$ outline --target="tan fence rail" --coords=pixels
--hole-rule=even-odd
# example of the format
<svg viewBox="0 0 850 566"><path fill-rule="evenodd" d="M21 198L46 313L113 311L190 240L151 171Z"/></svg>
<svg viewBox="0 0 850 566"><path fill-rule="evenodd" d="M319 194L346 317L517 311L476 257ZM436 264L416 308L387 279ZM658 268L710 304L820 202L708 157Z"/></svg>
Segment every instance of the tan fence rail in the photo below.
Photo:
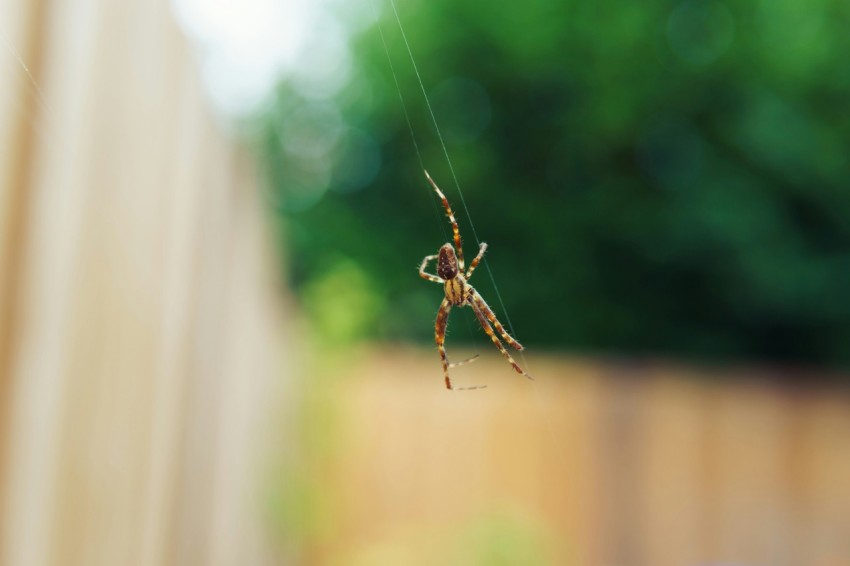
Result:
<svg viewBox="0 0 850 566"><path fill-rule="evenodd" d="M280 350L273 273L252 164L216 131L201 95L195 61L174 25L167 0L1 0L0 9L0 257L0 558L3 565L258 564L265 559L254 488L263 437L256 432L268 412Z"/></svg>
<svg viewBox="0 0 850 566"><path fill-rule="evenodd" d="M322 487L339 507L337 530L318 551L322 563L385 564L547 564L655 566L762 565L850 566L850 395L840 388L824 386L783 386L776 382L789 376L772 371L692 369L662 364L633 365L572 360L529 352L527 362L538 380L532 384L513 373L495 352L456 372L457 384L489 384L486 390L448 393L443 389L437 353L387 348L346 366L346 378L335 384L330 394L342 411L337 424L337 457L331 458ZM814 376L796 376L796 383L810 383ZM453 352L459 360L473 352Z"/></svg>

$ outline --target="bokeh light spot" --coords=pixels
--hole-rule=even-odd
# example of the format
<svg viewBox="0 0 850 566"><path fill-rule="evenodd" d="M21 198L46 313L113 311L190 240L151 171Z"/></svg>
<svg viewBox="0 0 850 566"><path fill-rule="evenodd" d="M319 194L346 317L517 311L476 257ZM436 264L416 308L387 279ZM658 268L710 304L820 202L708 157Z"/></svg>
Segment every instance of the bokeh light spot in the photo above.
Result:
<svg viewBox="0 0 850 566"><path fill-rule="evenodd" d="M298 93L307 99L326 99L336 94L347 82L351 73L349 38L352 31L341 23L329 0L172 0L176 20L192 40L202 64L204 85L215 108L227 117L242 118L261 112L271 99L275 86L281 82L289 82ZM363 16L363 26L372 18Z"/></svg>
<svg viewBox="0 0 850 566"><path fill-rule="evenodd" d="M685 190L701 175L703 164L703 142L689 124L673 117L659 117L642 131L636 147L638 163L659 188L672 191Z"/></svg>
<svg viewBox="0 0 850 566"><path fill-rule="evenodd" d="M335 171L333 189L339 192L354 192L362 189L371 183L378 173L382 159L379 145L371 135L362 130L351 128L341 144L340 154L337 160Z"/></svg>
<svg viewBox="0 0 850 566"><path fill-rule="evenodd" d="M281 138L285 151L290 155L299 157L317 159L327 156L334 148L342 135L344 126L343 120L337 108L333 103L322 101L305 103L292 110L285 118L281 126Z"/></svg>
<svg viewBox="0 0 850 566"><path fill-rule="evenodd" d="M674 53L682 59L694 65L702 66L712 63L727 51L733 41L735 28L733 16L726 5L716 0L686 0L673 10L669 17L667 29L667 35L670 46Z"/></svg>

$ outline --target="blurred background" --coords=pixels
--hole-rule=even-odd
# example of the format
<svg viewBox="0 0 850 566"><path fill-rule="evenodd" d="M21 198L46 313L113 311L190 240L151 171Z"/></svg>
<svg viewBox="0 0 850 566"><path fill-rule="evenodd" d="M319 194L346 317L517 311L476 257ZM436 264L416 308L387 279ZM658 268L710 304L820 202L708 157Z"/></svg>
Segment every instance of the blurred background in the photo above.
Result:
<svg viewBox="0 0 850 566"><path fill-rule="evenodd" d="M849 4L842 0L673 0L496 4L473 0L124 0L0 1L0 410L0 564L242 564L850 565L850 229ZM456 385L488 385L484 391L446 392L432 333L443 290L417 276L418 263L450 238L450 228L421 172L426 167L454 206L469 258L484 240L491 248L472 282L527 350L517 359L536 379L531 383L512 372L466 308L453 310L446 344L452 360L480 354L477 363L452 370Z"/></svg>

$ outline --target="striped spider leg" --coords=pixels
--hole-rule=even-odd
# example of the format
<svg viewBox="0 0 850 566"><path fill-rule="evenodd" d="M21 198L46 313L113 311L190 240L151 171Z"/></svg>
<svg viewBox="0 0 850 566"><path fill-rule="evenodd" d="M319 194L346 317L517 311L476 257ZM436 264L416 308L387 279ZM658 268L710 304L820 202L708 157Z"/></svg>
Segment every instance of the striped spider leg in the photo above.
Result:
<svg viewBox="0 0 850 566"><path fill-rule="evenodd" d="M481 296L468 282L487 249L487 243L481 243L478 253L466 271L459 228L447 199L425 170L425 176L441 200L452 227L454 246L450 243L444 244L437 254L426 256L420 266L419 273L422 278L443 285L445 296L438 311L435 327L435 339L442 363L447 390L481 389L487 386L454 387L449 376L449 369L474 361L478 356L454 363L449 363L444 345L449 312L453 306L461 307L468 306L473 310L480 324L491 340L515 371L530 379L534 379L522 369L511 356L499 337L517 350L523 350L523 346L506 331L493 312ZM435 260L437 264L437 275L425 272L428 263Z"/></svg>

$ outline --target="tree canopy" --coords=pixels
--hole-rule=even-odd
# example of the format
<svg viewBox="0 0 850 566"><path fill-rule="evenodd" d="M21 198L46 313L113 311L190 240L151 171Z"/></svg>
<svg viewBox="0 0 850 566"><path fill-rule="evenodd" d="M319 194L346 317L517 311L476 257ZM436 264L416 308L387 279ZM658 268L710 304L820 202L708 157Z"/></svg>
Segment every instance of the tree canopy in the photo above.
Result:
<svg viewBox="0 0 850 566"><path fill-rule="evenodd" d="M363 337L431 342L441 288L417 277L418 263L450 238L449 226L424 178L395 84L397 79L423 163L455 207L468 258L477 250L476 236L490 245L488 264L517 337L528 346L592 353L683 356L688 358L782 360L839 367L850 365L850 111L850 64L850 4L842 0L726 0L495 3L478 0L431 0L400 6L400 15L463 194L458 192L393 14L355 37L348 83L331 99L313 100L283 84L275 108L266 118L264 156L286 246L287 273L307 312L329 341ZM483 265L472 281L502 318L506 315ZM458 319L472 315L453 313L451 340L464 341L475 335ZM379 31L384 33L395 79Z"/></svg>

